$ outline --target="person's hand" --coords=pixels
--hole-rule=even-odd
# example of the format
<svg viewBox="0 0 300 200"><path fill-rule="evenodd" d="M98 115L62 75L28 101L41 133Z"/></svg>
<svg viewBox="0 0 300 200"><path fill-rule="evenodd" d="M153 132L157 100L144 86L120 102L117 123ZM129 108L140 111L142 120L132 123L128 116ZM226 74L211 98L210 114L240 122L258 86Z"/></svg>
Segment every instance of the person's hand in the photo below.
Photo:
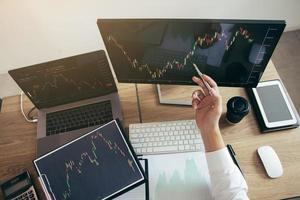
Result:
<svg viewBox="0 0 300 200"><path fill-rule="evenodd" d="M198 90L194 91L192 95L192 105L195 110L195 117L197 125L201 131L205 133L209 133L217 129L219 129L219 121L222 111L222 99L219 93L219 91L216 83L213 79L206 75L204 75L203 78L208 84L206 84L208 88L208 90L205 86L202 80L201 79L194 76L194 77L191 79L201 87Z"/></svg>

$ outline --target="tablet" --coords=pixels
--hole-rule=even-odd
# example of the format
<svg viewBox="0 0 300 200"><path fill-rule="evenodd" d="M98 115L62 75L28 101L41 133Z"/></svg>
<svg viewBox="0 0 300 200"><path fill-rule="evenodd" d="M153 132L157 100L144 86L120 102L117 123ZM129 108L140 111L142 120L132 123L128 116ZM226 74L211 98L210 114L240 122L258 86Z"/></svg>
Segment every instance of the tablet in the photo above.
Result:
<svg viewBox="0 0 300 200"><path fill-rule="evenodd" d="M85 199L94 200L98 200L111 199L124 193L144 183L145 179L144 172L141 165L138 161L130 144L123 134L119 121L114 120L110 122L46 154L41 157L33 161L36 168L42 184L47 196L50 196L52 200L68 200L66 199L79 200Z"/></svg>
<svg viewBox="0 0 300 200"><path fill-rule="evenodd" d="M257 101L258 106L265 124L267 128L272 128L284 126L288 126L297 123L296 117L293 111L287 96L280 81L278 80L268 81L259 83L256 88L253 88L253 93Z"/></svg>

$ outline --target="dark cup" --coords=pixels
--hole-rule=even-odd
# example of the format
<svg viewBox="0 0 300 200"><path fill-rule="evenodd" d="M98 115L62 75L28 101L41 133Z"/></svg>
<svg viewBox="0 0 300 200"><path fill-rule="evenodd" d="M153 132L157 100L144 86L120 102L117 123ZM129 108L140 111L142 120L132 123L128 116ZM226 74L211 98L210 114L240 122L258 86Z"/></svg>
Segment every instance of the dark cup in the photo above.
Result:
<svg viewBox="0 0 300 200"><path fill-rule="evenodd" d="M227 120L231 123L236 123L240 122L243 118L245 116L249 113L250 109L250 105L248 101L244 98L239 96L235 96L230 99L229 100L227 103L227 111L226 116Z"/></svg>

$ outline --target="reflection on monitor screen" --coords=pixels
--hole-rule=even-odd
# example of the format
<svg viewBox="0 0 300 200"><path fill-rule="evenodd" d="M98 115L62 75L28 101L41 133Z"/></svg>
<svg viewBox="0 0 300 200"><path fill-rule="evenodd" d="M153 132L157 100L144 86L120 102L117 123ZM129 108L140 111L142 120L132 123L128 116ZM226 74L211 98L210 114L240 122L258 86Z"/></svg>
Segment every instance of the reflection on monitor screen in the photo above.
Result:
<svg viewBox="0 0 300 200"><path fill-rule="evenodd" d="M285 21L266 21L224 20L160 19L98 19L98 26L116 74L119 82L150 83L175 84L193 84L191 77L197 74L192 64L195 63L201 72L213 77L220 86L232 86L255 87L257 84L264 70L284 29L285 25Z"/></svg>
<svg viewBox="0 0 300 200"><path fill-rule="evenodd" d="M92 52L78 55L48 62L22 68L9 71L9 73L16 82L37 108L48 108L53 106L62 105L66 103L75 102L81 100L97 97L116 92L117 90L104 50Z"/></svg>

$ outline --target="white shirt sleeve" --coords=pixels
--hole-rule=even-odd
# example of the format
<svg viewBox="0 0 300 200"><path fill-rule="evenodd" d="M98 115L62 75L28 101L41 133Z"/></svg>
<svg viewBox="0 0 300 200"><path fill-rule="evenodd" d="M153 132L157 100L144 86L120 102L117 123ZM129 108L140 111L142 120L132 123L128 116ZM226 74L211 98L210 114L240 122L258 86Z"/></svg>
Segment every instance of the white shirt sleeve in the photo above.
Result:
<svg viewBox="0 0 300 200"><path fill-rule="evenodd" d="M213 152L206 153L206 157L210 176L211 183L211 187L212 195L215 200L240 200L249 199L247 195L248 187L246 182L243 176L238 168L234 163L227 149L228 148L224 148Z"/></svg>

